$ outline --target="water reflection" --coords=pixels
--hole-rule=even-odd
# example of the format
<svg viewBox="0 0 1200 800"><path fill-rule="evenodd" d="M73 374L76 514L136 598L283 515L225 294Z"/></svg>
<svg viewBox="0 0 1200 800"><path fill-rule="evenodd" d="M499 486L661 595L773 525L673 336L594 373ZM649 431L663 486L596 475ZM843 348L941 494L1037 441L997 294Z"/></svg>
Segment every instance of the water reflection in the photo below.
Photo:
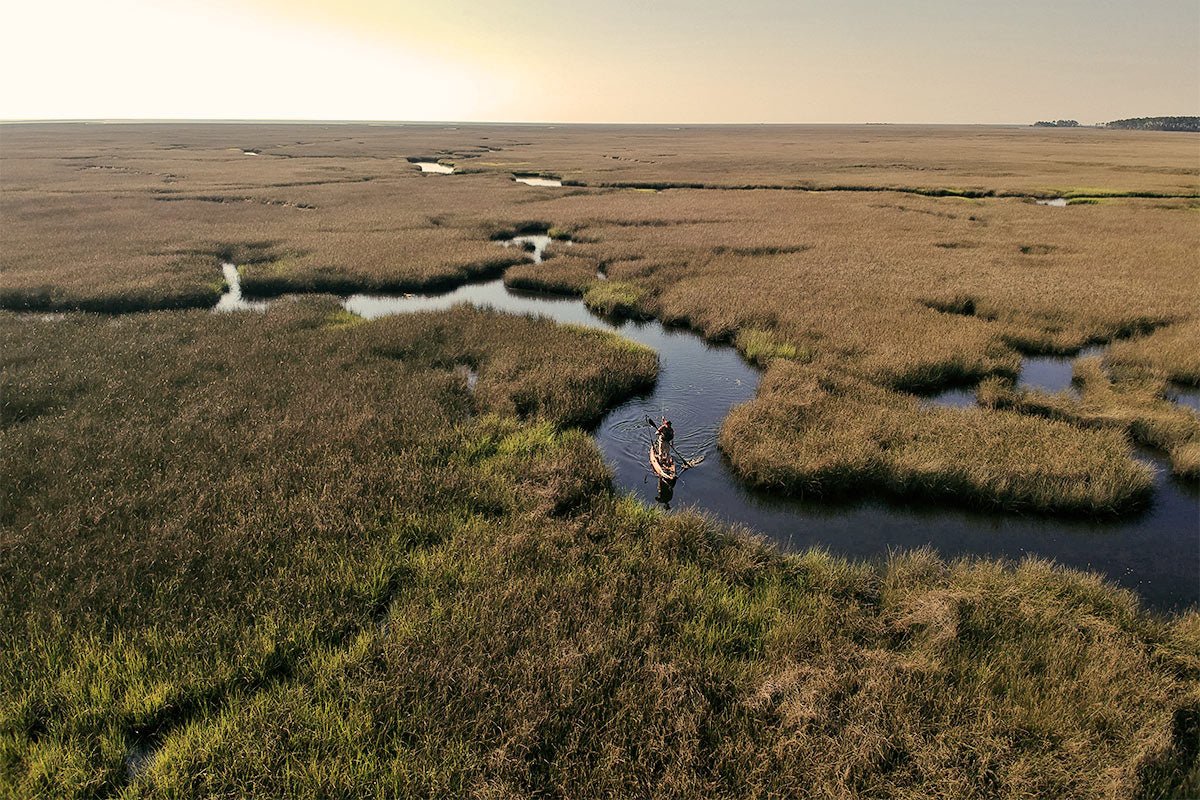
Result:
<svg viewBox="0 0 1200 800"><path fill-rule="evenodd" d="M950 389L922 399L928 405L956 408L963 408L976 406L976 390L972 387Z"/></svg>
<svg viewBox="0 0 1200 800"><path fill-rule="evenodd" d="M1180 405L1191 409L1200 413L1200 387L1190 387L1179 384L1171 384L1167 391L1166 395L1168 399Z"/></svg>
<svg viewBox="0 0 1200 800"><path fill-rule="evenodd" d="M532 235L521 235L498 242L505 247L519 247L529 253L534 263L541 263L545 252L553 240L549 235L538 234Z"/></svg>
<svg viewBox="0 0 1200 800"><path fill-rule="evenodd" d="M442 174L452 174L455 168L452 166L444 165L437 162L425 161L411 162L418 166L423 173Z"/></svg>
<svg viewBox="0 0 1200 800"><path fill-rule="evenodd" d="M613 471L617 487L670 507L682 505L755 530L789 551L818 546L851 558L882 559L892 550L931 546L948 558L963 556L1018 559L1030 554L1053 559L1070 567L1101 572L1118 583L1140 592L1150 606L1166 610L1200 602L1200 508L1196 489L1171 477L1162 457L1147 450L1140 455L1155 466L1155 492L1151 508L1135 518L1104 522L1001 515L925 505L908 505L872 499L846 505L764 494L742 486L717 448L718 429L732 407L753 399L761 376L729 346L713 344L687 330L667 327L656 321L613 321L592 314L579 298L513 291L497 278L442 294L379 295L355 294L343 301L346 309L367 318L446 309L461 303L508 313L542 316L560 322L613 332L657 351L660 362L659 378L651 390L626 401L607 414L595 430L596 439ZM674 487L661 487L647 460L652 432L645 419L669 415L677 431L675 443L684 459L698 466L683 473ZM1020 378L1021 386L1055 392L1069 386L1074 358L1028 358ZM529 246L535 261L557 243L540 234L511 240L509 246ZM241 299L236 276L226 270L231 292L219 308L262 308ZM975 404L973 392L957 388L952 396L930 401L963 406ZM1092 347L1080 356L1101 352Z"/></svg>
<svg viewBox="0 0 1200 800"><path fill-rule="evenodd" d="M1089 357L1101 355L1105 348L1101 346L1091 346L1082 349L1075 356L1030 356L1023 358L1020 372L1017 381L1017 388L1042 391L1049 393L1056 393L1072 389L1072 380L1075 361Z"/></svg>
<svg viewBox="0 0 1200 800"><path fill-rule="evenodd" d="M562 183L561 179L549 178L534 176L514 176L514 181L531 186L542 187L561 187Z"/></svg>
<svg viewBox="0 0 1200 800"><path fill-rule="evenodd" d="M241 290L238 269L233 263L222 263L221 265L227 288L226 292L222 294L213 310L221 313L246 310L263 311L267 308L268 303L264 301L251 301L244 299Z"/></svg>
<svg viewBox="0 0 1200 800"><path fill-rule="evenodd" d="M651 499L674 506L677 493L684 505L757 530L789 551L818 546L847 557L879 559L892 550L931 545L947 558L970 555L1016 559L1029 555L1043 556L1075 568L1100 571L1119 583L1139 591L1150 605L1164 610L1194 604L1200 599L1200 514L1194 489L1170 477L1160 457L1148 452L1156 471L1153 506L1137 518L1108 522L999 515L923 505L896 504L874 499L849 506L762 494L743 487L717 449L718 428L731 408L754 397L760 376L731 347L709 343L689 331L668 328L655 321L617 323L593 315L579 299L525 294L508 290L499 279L434 296L388 297L357 295L346 300L347 309L371 318L388 314L443 309L462 302L510 313L542 315L560 322L611 331L656 350L660 359L660 375L653 389L618 406L605 417L594 433L613 471L617 487ZM669 415L677 429L676 444L687 461L704 463L680 476L677 486L664 493L647 462L652 433L644 418ZM1025 380L1047 384L1047 374L1035 370ZM1061 380L1062 365L1056 365L1055 381Z"/></svg>

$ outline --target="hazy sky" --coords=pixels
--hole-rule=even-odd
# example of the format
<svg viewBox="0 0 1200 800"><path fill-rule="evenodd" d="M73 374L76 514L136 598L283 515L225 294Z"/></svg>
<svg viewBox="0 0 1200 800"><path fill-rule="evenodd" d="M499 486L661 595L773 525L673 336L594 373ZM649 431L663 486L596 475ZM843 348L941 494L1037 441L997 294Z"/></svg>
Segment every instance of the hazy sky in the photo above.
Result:
<svg viewBox="0 0 1200 800"><path fill-rule="evenodd" d="M425 3L375 0L1 0L4 41L0 49L0 118L192 118L692 122L1025 122L1048 118L1074 118L1087 123L1122 117L1200 113L1200 0L740 0L733 2L666 0L492 0L439 0Z"/></svg>

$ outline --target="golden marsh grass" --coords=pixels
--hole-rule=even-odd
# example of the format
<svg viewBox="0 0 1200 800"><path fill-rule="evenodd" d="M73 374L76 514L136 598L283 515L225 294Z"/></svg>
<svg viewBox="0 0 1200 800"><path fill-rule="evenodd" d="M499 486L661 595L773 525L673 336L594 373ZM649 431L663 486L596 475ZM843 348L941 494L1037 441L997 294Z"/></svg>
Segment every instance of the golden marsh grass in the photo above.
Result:
<svg viewBox="0 0 1200 800"><path fill-rule="evenodd" d="M612 493L610 473L583 425L655 377L654 355L609 336L463 308L363 322L325 296L278 300L264 315L152 310L211 306L221 289L221 259L240 264L246 290L267 293L433 288L503 271L509 285L578 294L599 311L658 317L730 341L766 372L758 398L730 414L720 440L735 469L752 483L790 492L890 495L1024 512L1111 514L1137 507L1150 489L1146 469L1131 458L1130 439L1169 450L1178 473L1197 474L1195 417L1162 399L1166 380L1197 383L1197 174L1194 137L1113 131L950 128L590 128L234 125L4 127L0 304L9 309L86 309L150 314L0 314L0 600L0 793L19 797L450 796L1188 797L1200 792L1200 614L1150 615L1130 591L1032 558L1017 565L906 552L873 567L815 552L787 555L694 513L664 514ZM1022 352L1063 352L1118 338L1103 363L1082 362L1078 399L1014 390ZM928 408L910 393L979 380L986 406L966 411ZM575 240L538 266L494 239L533 230ZM554 174L581 185L539 189L512 183L513 172ZM455 175L422 175L412 157L453 163ZM1088 201L1057 209L1030 202L1052 194Z"/></svg>

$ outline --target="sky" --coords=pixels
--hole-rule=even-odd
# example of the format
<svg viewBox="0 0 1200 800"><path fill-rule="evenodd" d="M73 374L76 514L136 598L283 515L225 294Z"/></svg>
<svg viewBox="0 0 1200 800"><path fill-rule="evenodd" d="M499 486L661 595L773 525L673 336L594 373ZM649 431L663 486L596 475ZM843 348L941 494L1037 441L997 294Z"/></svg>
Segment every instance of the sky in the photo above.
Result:
<svg viewBox="0 0 1200 800"><path fill-rule="evenodd" d="M1072 118L1086 124L1126 117L1200 114L1200 0L691 0L439 0L425 3L391 0L0 0L0 24L6 32L0 51L0 119L283 119L574 122L797 122L1027 123L1040 119Z"/></svg>

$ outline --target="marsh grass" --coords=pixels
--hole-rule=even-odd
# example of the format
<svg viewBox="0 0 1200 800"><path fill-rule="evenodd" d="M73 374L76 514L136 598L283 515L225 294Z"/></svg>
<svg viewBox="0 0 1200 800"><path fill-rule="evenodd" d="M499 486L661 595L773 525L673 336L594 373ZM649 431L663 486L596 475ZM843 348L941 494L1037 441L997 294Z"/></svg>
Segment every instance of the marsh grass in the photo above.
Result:
<svg viewBox="0 0 1200 800"><path fill-rule="evenodd" d="M786 556L692 513L663 515L611 492L608 470L582 426L654 377L654 355L608 336L464 309L360 323L327 298L303 298L252 316L188 312L43 320L0 313L4 386L0 400L0 793L19 797L184 796L490 796L1149 797L1194 795L1200 786L1200 615L1149 616L1131 593L1043 562L944 561L920 551L869 567L815 552ZM244 264L245 284L269 292L444 286L504 269L492 237L560 229L590 244L573 257L605 264L612 280L585 288L593 306L688 323L709 338L735 339L769 365L761 396L726 421L721 445L751 482L791 491L893 495L1014 510L1112 514L1144 500L1149 476L1130 457L1122 427L1158 408L1114 369L1119 365L1197 384L1189 356L1196 351L1194 202L1129 200L1128 195L1196 194L1193 139L1082 130L1092 159L1072 163L1053 134L990 129L646 129L630 160L601 159L629 130L602 126L568 135L519 127L405 128L192 125L188 126L13 126L5 131L1 292L15 307L149 309L219 292L221 259ZM928 410L897 390L1015 372L1019 350L1067 351L1166 322L1170 327L1112 348L1111 408L1133 410L1119 426L1005 411ZM526 191L508 179L522 169L649 188L796 185L847 191ZM489 159L453 181L425 181L393 154L476 152L484 136ZM1054 185L1126 198L1062 211L1020 202ZM929 300L973 298L973 313L939 313ZM567 258L531 275L578 274ZM1181 464L1199 460L1192 441L1172 451ZM268 157L244 158L235 141L252 141Z"/></svg>
<svg viewBox="0 0 1200 800"><path fill-rule="evenodd" d="M1193 780L1197 739L1187 722L1200 710L1200 625L1194 612L1169 620L1148 615L1131 593L1045 563L946 562L920 551L871 567L812 552L786 557L747 536L692 514L664 515L611 493L609 473L591 437L567 424L587 419L653 376L654 355L608 334L464 308L351 324L331 299L275 303L264 315L152 314L113 318L89 315L42 323L1 314L6 401L43 410L13 417L1 432L4 548L0 548L0 787L14 796L623 796L658 792L687 797L758 794L1121 797L1168 794ZM457 366L478 371L476 392L467 392ZM768 381L780 371L814 368L776 358Z"/></svg>
<svg viewBox="0 0 1200 800"><path fill-rule="evenodd" d="M603 316L612 317L630 317L637 318L645 315L639 308L644 291L635 284L619 281L610 280L592 284L585 292L583 298L588 308Z"/></svg>
<svg viewBox="0 0 1200 800"><path fill-rule="evenodd" d="M1129 368L1187 385L1200 386L1200 324L1200 319L1191 319L1161 328L1146 336L1116 343L1106 356L1106 360L1116 366Z"/></svg>
<svg viewBox="0 0 1200 800"><path fill-rule="evenodd" d="M813 357L811 348L799 346L792 343L778 341L771 332L759 329L750 328L740 330L736 336L734 344L747 360L761 368L767 367L774 358L808 361Z"/></svg>
<svg viewBox="0 0 1200 800"><path fill-rule="evenodd" d="M393 293L446 291L471 281L500 277L509 266L522 262L520 257L506 253L493 255L476 262L456 264L410 265L401 272L389 272L370 275L351 273L332 267L323 266L310 259L286 259L243 268L241 285L244 294L250 297L271 297L292 293L324 293L344 295L360 292Z"/></svg>
<svg viewBox="0 0 1200 800"><path fill-rule="evenodd" d="M774 360L756 399L732 411L722 427L720 443L737 473L754 486L797 494L847 496L875 492L971 507L1045 513L1115 515L1144 506L1152 487L1152 472L1132 459L1129 447L1121 433L1081 429L1069 424L977 409L923 408L913 397L881 389L862 380L797 363Z"/></svg>
<svg viewBox="0 0 1200 800"><path fill-rule="evenodd" d="M537 291L576 296L582 296L597 279L597 264L591 259L560 255L555 255L539 264L522 264L507 269L504 273L504 284L510 288L529 291Z"/></svg>
<svg viewBox="0 0 1200 800"><path fill-rule="evenodd" d="M1015 388L1010 381L998 378L983 382L977 393L981 404L990 408L1012 409L1028 414L1066 421L1081 427L1114 429L1128 434L1133 441L1167 453L1170 457L1173 473L1192 480L1200 478L1196 459L1200 445L1200 416L1166 398L1166 383L1140 372L1118 373L1115 380L1106 373L1100 358L1086 358L1076 363L1072 382L1078 390L1078 398L1070 393L1049 394Z"/></svg>
<svg viewBox="0 0 1200 800"><path fill-rule="evenodd" d="M140 129L14 128L4 153L6 238L0 294L10 306L120 310L211 304L220 288L220 259L241 263L246 295L434 291L504 274L509 287L579 295L600 313L646 317L691 327L711 341L742 341L742 352L760 364L787 352L886 389L923 393L1018 372L1020 353L1070 353L1089 343L1143 336L1146 344L1114 349L1156 369L1200 351L1195 325L1196 238L1187 200L1139 200L1130 195L1195 194L1197 174L1189 148L1173 136L1151 140L1110 130L1091 140L1093 160L1064 159L1070 144L1041 132L876 129L842 142L849 130L746 130L731 131L651 132L637 146L611 148L617 128L558 133L503 128L442 131L356 129L354 140L318 133L299 145L291 128L174 127L168 145ZM677 188L649 193L593 188L533 194L510 182L511 173L545 171L590 183L605 181L726 187L728 191ZM453 181L429 181L394 162L396 152L489 155ZM571 237L578 244L534 269L516 248L498 249L493 240L532 233ZM1023 198L1048 195L1105 198L1103 205L1047 210ZM269 158L247 159L226 150L231 130L259 142ZM846 190L809 192L745 187L782 185L779 175L797 175L795 185ZM997 416L975 420L997 435L1007 429ZM896 424L924 424L922 417L884 416ZM796 432L780 420L777 448ZM1195 382L1187 367L1170 367L1175 378ZM979 452L973 469L986 471L987 452ZM1176 334L1145 335L1168 322ZM608 281L597 280L591 266L605 265Z"/></svg>

